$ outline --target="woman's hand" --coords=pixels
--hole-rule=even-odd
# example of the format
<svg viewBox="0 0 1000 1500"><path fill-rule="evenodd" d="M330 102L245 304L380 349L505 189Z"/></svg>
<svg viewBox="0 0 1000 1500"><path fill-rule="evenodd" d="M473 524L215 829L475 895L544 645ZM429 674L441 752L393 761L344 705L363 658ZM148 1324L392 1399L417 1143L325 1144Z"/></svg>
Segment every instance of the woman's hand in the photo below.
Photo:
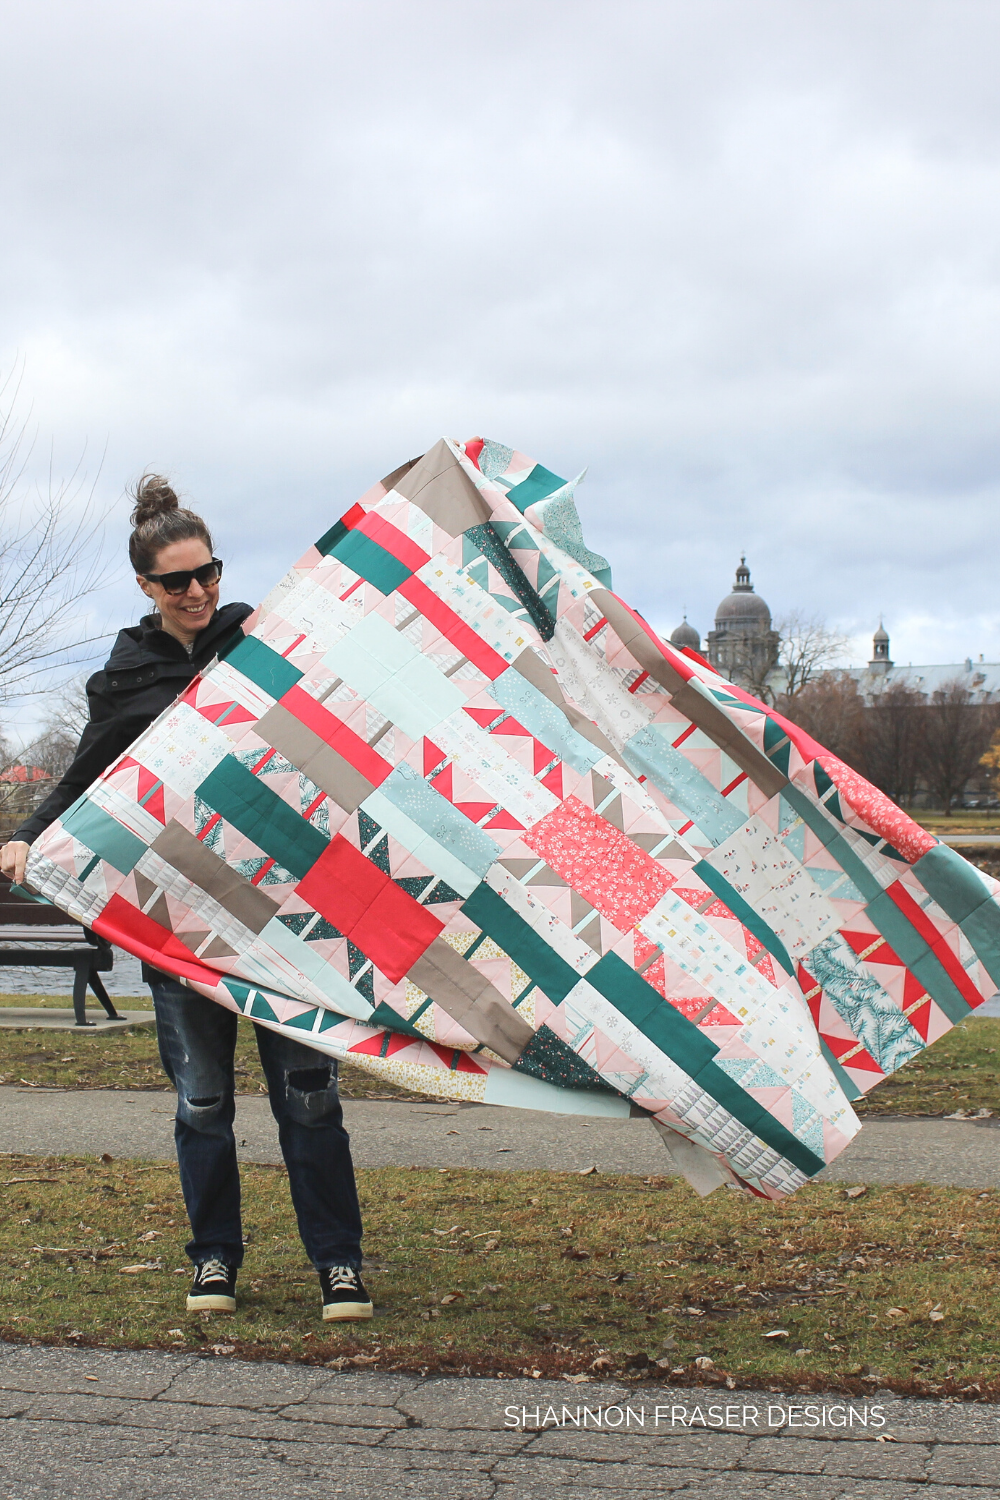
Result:
<svg viewBox="0 0 1000 1500"><path fill-rule="evenodd" d="M23 841L10 841L5 844L0 852L0 873L7 877L13 882L19 884L23 882L30 845Z"/></svg>

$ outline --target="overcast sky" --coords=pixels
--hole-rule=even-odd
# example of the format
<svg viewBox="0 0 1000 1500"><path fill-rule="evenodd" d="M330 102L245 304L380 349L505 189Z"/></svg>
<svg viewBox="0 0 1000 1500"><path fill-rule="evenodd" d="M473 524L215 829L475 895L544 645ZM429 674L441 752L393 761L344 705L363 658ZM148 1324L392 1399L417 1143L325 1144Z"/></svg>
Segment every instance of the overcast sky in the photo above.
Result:
<svg viewBox="0 0 1000 1500"><path fill-rule="evenodd" d="M617 590L667 632L687 613L704 635L745 546L756 586L777 617L798 606L855 636L852 661L865 659L881 611L898 661L1000 660L997 395L1000 370L1000 9L994 1L604 0L392 0L163 0L6 0L0 37L0 366L22 360L40 464L54 443L57 472L106 451L97 493L115 508L113 547L125 551L125 483L150 465L168 473L215 528L231 596L253 601L372 481L445 435L484 435L523 449L564 476L590 469L578 496L589 544L612 560ZM99 606L115 626L138 618L138 594L124 571Z"/></svg>

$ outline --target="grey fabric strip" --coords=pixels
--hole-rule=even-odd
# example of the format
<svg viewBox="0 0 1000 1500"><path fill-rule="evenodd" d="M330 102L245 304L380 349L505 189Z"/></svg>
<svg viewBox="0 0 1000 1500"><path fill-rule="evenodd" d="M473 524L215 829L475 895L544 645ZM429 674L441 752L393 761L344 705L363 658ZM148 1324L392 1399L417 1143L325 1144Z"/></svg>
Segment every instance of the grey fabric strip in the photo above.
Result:
<svg viewBox="0 0 1000 1500"><path fill-rule="evenodd" d="M438 937L410 969L407 977L457 1021L472 1035L510 1063L514 1063L534 1035L533 1029L483 976L442 939Z"/></svg>
<svg viewBox="0 0 1000 1500"><path fill-rule="evenodd" d="M721 706L714 704L677 672L619 599L608 591L595 589L589 596L640 666L669 693L676 707L712 738L768 797L775 795L789 785L788 780L756 746L731 721Z"/></svg>
<svg viewBox="0 0 1000 1500"><path fill-rule="evenodd" d="M453 536L458 536L469 527L491 521L492 513L487 503L466 473L445 440L441 440L394 485L395 492L419 506L433 521Z"/></svg>
<svg viewBox="0 0 1000 1500"><path fill-rule="evenodd" d="M255 733L274 748L348 812L353 812L374 791L374 786L342 756L280 704L276 704L262 716L255 728Z"/></svg>
<svg viewBox="0 0 1000 1500"><path fill-rule="evenodd" d="M276 903L264 892L239 875L178 822L171 821L151 844L152 851L209 895L251 931L259 934L278 911Z"/></svg>
<svg viewBox="0 0 1000 1500"><path fill-rule="evenodd" d="M625 763L620 754L602 732L576 707L565 697L555 675L534 650L527 648L511 663L515 669L564 713L572 728L592 745L624 767Z"/></svg>
<svg viewBox="0 0 1000 1500"><path fill-rule="evenodd" d="M420 462L420 456L404 463L381 480L381 484L387 492L395 488L398 482Z"/></svg>

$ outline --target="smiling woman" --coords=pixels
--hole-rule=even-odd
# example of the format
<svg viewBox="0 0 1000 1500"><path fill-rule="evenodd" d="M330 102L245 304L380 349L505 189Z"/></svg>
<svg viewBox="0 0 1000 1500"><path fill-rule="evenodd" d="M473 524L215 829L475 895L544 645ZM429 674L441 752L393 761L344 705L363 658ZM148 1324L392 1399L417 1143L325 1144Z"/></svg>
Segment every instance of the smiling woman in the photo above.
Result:
<svg viewBox="0 0 1000 1500"><path fill-rule="evenodd" d="M61 816L109 766L137 777L135 787L142 816L167 825L169 814L163 783L126 754L136 739L237 637L251 610L245 603L218 606L222 562L213 555L212 535L202 517L183 507L165 478L147 473L135 488L129 554L139 587L156 608L136 626L121 631L105 668L87 683L90 717L72 765L52 795L3 849L2 871L20 882L31 842ZM152 990L160 1061L179 1094L175 1134L186 1207L193 1234L186 1249L196 1269L187 1304L188 1311L235 1311L237 1273L243 1257L239 1175L233 1130L237 1017L182 985L176 977L143 963L143 976ZM303 1242L320 1278L324 1321L371 1318L372 1306L359 1274L361 1222L347 1133L343 1128L336 1064L297 1040L256 1028L257 1047L284 1152ZM173 934L175 911L155 882L161 856L151 848L146 866L134 870L134 925L156 924ZM210 934L182 934L192 954Z"/></svg>
<svg viewBox="0 0 1000 1500"><path fill-rule="evenodd" d="M212 537L205 522L193 512L180 507L176 494L164 478L157 475L145 475L136 488L129 553L139 587L153 601L159 616L159 628L181 642L190 657L196 636L209 624L217 609L222 562L213 556Z"/></svg>

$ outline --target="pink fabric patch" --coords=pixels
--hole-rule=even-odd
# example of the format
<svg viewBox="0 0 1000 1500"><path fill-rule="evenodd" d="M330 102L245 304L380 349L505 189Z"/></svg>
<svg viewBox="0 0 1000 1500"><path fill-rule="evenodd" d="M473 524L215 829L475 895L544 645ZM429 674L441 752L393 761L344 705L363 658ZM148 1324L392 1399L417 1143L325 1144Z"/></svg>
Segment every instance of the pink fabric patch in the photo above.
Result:
<svg viewBox="0 0 1000 1500"><path fill-rule="evenodd" d="M824 753L816 759L835 784L839 793L855 812L859 814L873 831L877 833L899 851L909 863L913 864L938 844L938 839L920 827L885 795L835 756Z"/></svg>
<svg viewBox="0 0 1000 1500"><path fill-rule="evenodd" d="M586 807L579 799L571 796L523 837L523 841L621 932L629 930L648 913L674 881L656 860L606 820Z"/></svg>

